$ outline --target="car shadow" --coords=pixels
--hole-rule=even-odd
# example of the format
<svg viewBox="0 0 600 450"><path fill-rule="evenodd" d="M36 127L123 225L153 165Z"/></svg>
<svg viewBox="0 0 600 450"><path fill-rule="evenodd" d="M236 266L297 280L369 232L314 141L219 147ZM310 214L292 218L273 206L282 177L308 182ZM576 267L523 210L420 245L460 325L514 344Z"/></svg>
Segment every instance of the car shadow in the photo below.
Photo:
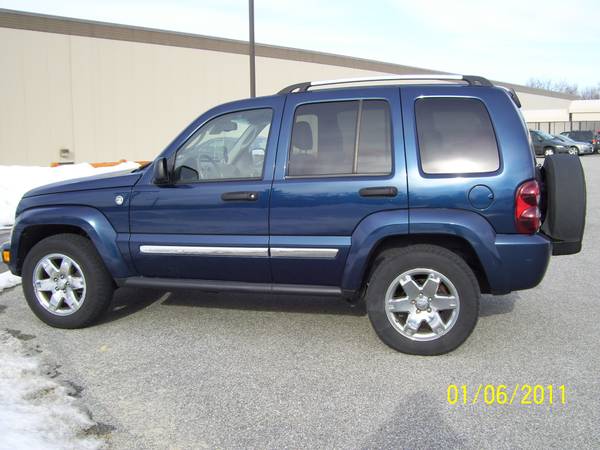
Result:
<svg viewBox="0 0 600 450"><path fill-rule="evenodd" d="M142 310L157 302L166 295L165 290L132 288L120 288L115 291L111 304L106 312L96 324L99 325L118 320Z"/></svg>
<svg viewBox="0 0 600 450"><path fill-rule="evenodd" d="M315 314L362 316L366 314L366 308L364 302L352 304L341 298L308 296L304 295L245 294L226 292L207 292L195 290L181 290L169 291L154 289L130 288L121 288L116 290L110 307L98 324L112 322L136 313L158 302L163 306L177 306L222 309ZM509 295L499 296L483 295L480 302L480 317L507 314L513 310L515 302L520 296L514 293Z"/></svg>
<svg viewBox="0 0 600 450"><path fill-rule="evenodd" d="M511 294L499 296L487 295L482 295L480 302L480 308L479 317L484 317L496 315L501 315L510 313L513 311L515 303L520 297L518 293L511 293Z"/></svg>
<svg viewBox="0 0 600 450"><path fill-rule="evenodd" d="M172 292L162 304L173 306L185 306L224 309L262 311L275 311L293 313L348 315L363 315L367 312L362 303L354 305L341 298L333 297L322 297L301 295L263 294L242 294L227 292L222 293L180 290Z"/></svg>
<svg viewBox="0 0 600 450"><path fill-rule="evenodd" d="M168 291L153 289L127 288L121 288L116 290L111 304L107 312L98 323L99 324L115 321L140 311L157 302L164 306L179 306L221 309L263 311L276 311L292 313L326 314L359 316L367 314L363 303L354 305L341 298L329 297L317 297L293 295L247 294L208 292L193 290L182 290Z"/></svg>

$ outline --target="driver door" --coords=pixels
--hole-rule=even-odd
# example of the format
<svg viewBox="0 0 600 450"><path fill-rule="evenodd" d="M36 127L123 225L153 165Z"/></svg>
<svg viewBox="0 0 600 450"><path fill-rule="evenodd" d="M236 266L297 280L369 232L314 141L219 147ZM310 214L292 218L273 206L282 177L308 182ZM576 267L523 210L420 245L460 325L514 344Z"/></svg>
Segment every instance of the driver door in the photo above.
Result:
<svg viewBox="0 0 600 450"><path fill-rule="evenodd" d="M268 254L268 211L275 153L282 104L275 99L269 104L252 103L254 109L231 110L235 107L228 104L228 110L203 122L168 158L172 162L173 183L166 186L155 185L150 177L146 176L136 185L131 199L130 216L131 231L130 250L136 268L141 276L150 277L251 282L271 282L271 275Z"/></svg>

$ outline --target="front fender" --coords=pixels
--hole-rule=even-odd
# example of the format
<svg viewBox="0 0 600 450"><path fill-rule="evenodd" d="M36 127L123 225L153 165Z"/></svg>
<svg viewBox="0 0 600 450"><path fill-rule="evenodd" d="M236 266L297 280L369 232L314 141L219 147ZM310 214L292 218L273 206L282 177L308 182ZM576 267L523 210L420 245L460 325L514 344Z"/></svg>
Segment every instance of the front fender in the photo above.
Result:
<svg viewBox="0 0 600 450"><path fill-rule="evenodd" d="M13 231L11 246L16 256L11 263L11 271L16 274L19 266L18 261L22 261L26 255L18 255L22 234L29 227L43 225L65 225L78 227L84 231L92 241L110 273L115 278L123 278L133 275L122 253L119 249L119 236L105 216L99 211L91 207L79 206L58 206L56 207L44 207L29 209L19 214L16 219ZM127 239L120 243L123 249L127 249Z"/></svg>

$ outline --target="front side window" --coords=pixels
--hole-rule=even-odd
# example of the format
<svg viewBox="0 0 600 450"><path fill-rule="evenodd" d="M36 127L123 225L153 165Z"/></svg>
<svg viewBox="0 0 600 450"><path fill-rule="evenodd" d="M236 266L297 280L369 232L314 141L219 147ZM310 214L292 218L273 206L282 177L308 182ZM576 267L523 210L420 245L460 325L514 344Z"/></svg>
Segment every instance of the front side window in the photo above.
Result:
<svg viewBox="0 0 600 450"><path fill-rule="evenodd" d="M495 135L490 117L485 106L481 101L470 98L424 98L416 100L415 111L421 166L424 173L429 174L461 174L494 172L498 170L500 166L499 154Z"/></svg>
<svg viewBox="0 0 600 450"><path fill-rule="evenodd" d="M295 112L288 166L288 176L331 176L354 175L382 175L391 173L391 126L388 102L380 100L360 100L304 104L298 107Z"/></svg>
<svg viewBox="0 0 600 450"><path fill-rule="evenodd" d="M246 179L262 179L263 166L267 143L272 117L272 109L266 108L229 113L210 120L197 130L187 142L177 152L174 168L174 181L180 183L189 183L207 181Z"/></svg>

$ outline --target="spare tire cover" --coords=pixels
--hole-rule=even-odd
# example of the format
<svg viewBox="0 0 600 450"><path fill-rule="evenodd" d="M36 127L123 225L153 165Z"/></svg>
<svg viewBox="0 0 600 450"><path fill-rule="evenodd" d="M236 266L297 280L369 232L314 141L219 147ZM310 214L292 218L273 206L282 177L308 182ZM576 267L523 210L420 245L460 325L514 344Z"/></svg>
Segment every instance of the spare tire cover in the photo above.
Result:
<svg viewBox="0 0 600 450"><path fill-rule="evenodd" d="M542 227L542 231L554 240L572 243L577 247L578 252L580 248L585 226L586 206L586 188L584 172L579 157L565 154L560 154L546 157L542 168L546 197L546 206L545 217Z"/></svg>

